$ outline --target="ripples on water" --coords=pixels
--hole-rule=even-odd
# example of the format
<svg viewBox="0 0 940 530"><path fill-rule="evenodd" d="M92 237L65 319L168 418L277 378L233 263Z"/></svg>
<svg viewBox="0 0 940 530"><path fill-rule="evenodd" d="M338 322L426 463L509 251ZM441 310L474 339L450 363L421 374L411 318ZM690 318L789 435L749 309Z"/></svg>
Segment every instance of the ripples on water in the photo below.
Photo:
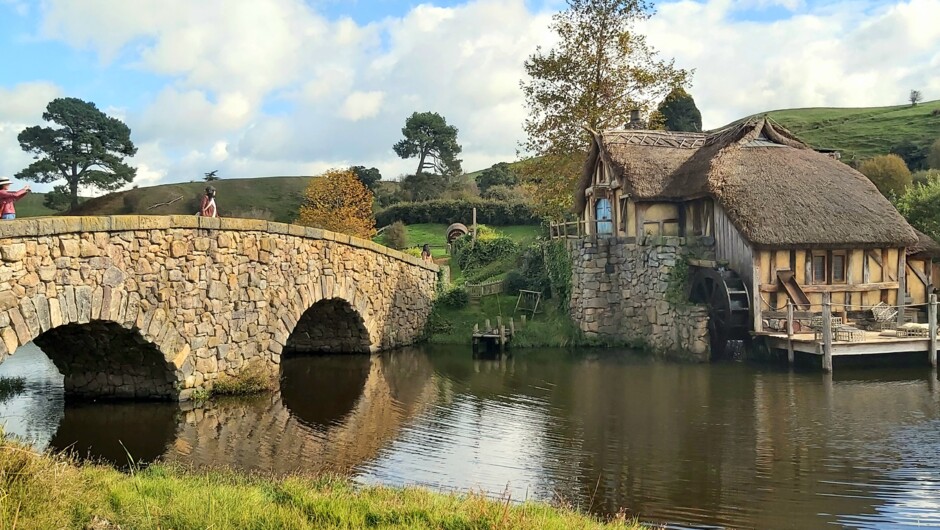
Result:
<svg viewBox="0 0 940 530"><path fill-rule="evenodd" d="M80 454L126 464L126 451L143 460L161 459L199 466L224 466L277 472L341 470L369 483L424 485L444 490L509 492L513 499L560 500L600 514L615 513L622 507L644 519L676 527L815 528L837 525L855 528L940 527L940 383L928 369L840 370L833 376L738 364L692 365L662 363L623 353L576 355L559 352L526 352L502 361L473 360L464 349L421 348L374 356L334 356L285 359L280 392L247 400L221 401L202 408L164 403L64 403L60 375L36 347L28 346L0 365L0 374L27 377L27 392L0 404L0 418L5 430L43 449L72 449Z"/></svg>

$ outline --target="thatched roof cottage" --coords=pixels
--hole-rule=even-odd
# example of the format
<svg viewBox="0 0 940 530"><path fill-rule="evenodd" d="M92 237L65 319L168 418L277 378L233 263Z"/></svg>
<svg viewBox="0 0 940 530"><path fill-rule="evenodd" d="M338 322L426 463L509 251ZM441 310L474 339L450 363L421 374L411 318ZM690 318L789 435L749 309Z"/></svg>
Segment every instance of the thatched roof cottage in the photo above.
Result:
<svg viewBox="0 0 940 530"><path fill-rule="evenodd" d="M908 261L908 249L916 250L928 246L866 177L829 154L815 151L769 118L756 118L711 134L634 130L595 132L576 194L576 208L589 235L620 237L641 244L651 236L697 237L714 245L716 258L741 275L753 299L755 331L760 331L763 312L785 310L788 300L800 306L818 306L828 292L834 305L850 310L885 302L890 305L924 303L934 284L930 252L913 253Z"/></svg>

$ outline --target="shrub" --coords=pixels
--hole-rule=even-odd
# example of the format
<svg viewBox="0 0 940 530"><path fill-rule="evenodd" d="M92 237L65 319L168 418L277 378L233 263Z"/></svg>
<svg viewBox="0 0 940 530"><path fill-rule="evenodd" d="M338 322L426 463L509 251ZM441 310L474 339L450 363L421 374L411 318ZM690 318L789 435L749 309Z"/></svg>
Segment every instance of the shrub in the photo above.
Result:
<svg viewBox="0 0 940 530"><path fill-rule="evenodd" d="M926 183L910 187L904 194L895 201L896 207L912 226L935 239L940 241L940 208L936 208L940 201L940 177L929 178Z"/></svg>
<svg viewBox="0 0 940 530"><path fill-rule="evenodd" d="M274 389L275 384L272 375L259 366L253 366L246 369L236 377L227 377L219 378L213 386L212 395L229 396L240 396L256 394L270 391Z"/></svg>
<svg viewBox="0 0 940 530"><path fill-rule="evenodd" d="M478 226L476 243L470 234L461 237L453 242L453 255L458 265L465 273L501 260L511 258L518 253L518 246L511 238L491 231L482 230Z"/></svg>
<svg viewBox="0 0 940 530"><path fill-rule="evenodd" d="M400 250L408 247L408 236L405 223L398 221L391 224L384 232L384 241L389 247Z"/></svg>
<svg viewBox="0 0 940 530"><path fill-rule="evenodd" d="M512 270L507 273L505 280L505 289L508 295L516 295L521 290L529 290L529 281L519 270Z"/></svg>
<svg viewBox="0 0 940 530"><path fill-rule="evenodd" d="M929 168L932 169L940 170L940 139L936 139L931 145L929 149L926 162ZM935 112L940 111L938 108Z"/></svg>
<svg viewBox="0 0 940 530"><path fill-rule="evenodd" d="M462 288L454 288L445 292L438 298L437 302L446 307L454 309L459 309L465 307L469 304L469 294Z"/></svg>
<svg viewBox="0 0 940 530"><path fill-rule="evenodd" d="M459 222L470 225L473 209L477 209L477 223L496 225L518 225L537 224L541 221L529 205L521 202L507 202L492 200L446 200L442 199L415 203L406 202L395 204L378 212L376 216L377 223L381 226L388 225L396 221L401 221L407 224L418 224L425 223L448 224Z"/></svg>
<svg viewBox="0 0 940 530"><path fill-rule="evenodd" d="M410 247L402 250L403 253L416 257L422 257L422 249L418 247Z"/></svg>
<svg viewBox="0 0 940 530"><path fill-rule="evenodd" d="M878 156L865 161L859 166L859 171L872 181L884 196L896 196L902 194L906 188L912 184L912 174L901 157L895 154Z"/></svg>

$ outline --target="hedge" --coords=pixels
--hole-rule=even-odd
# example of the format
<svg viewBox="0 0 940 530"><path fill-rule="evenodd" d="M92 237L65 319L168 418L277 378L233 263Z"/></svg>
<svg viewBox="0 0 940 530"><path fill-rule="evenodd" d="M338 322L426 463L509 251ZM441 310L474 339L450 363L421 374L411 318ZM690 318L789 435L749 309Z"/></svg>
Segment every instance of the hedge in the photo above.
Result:
<svg viewBox="0 0 940 530"><path fill-rule="evenodd" d="M376 213L377 226L386 226L398 221L408 224L420 224L424 223L449 224L459 222L469 225L472 220L472 209L477 208L477 222L497 226L540 224L540 219L527 204L519 202L508 202L492 200L459 200L441 199L421 202L404 202L395 204Z"/></svg>

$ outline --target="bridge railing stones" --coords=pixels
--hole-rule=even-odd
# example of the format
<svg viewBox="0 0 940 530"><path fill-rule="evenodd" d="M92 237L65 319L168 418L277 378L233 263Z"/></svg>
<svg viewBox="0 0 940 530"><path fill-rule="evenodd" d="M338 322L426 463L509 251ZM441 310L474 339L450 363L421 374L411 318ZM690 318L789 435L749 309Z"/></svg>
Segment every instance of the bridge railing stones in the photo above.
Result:
<svg viewBox="0 0 940 530"><path fill-rule="evenodd" d="M306 226L254 219L232 218L209 218L192 215L145 216L135 215L117 215L113 216L78 216L44 217L17 219L0 223L0 239L79 233L112 232L182 228L239 231L255 231L294 236L316 240L331 241L372 251L435 272L440 271L438 266L413 256L362 238ZM3 261L16 261L11 259Z"/></svg>
<svg viewBox="0 0 940 530"><path fill-rule="evenodd" d="M171 381L171 397L185 399L197 388L209 388L221 374L236 375L248 364L261 362L273 368L305 312L323 300L341 300L349 310L322 318L353 318L366 332L371 352L409 344L421 337L435 291L438 266L366 240L309 227L258 220L229 218L215 219L179 216L52 217L0 222L0 360L20 346L57 327L74 324L90 329L109 329L91 323L112 323L137 333L152 354L157 351L168 374L153 373ZM152 397L165 386L144 384L140 372L117 366L105 377L92 377L107 364L70 354L62 366L81 366L82 374L73 378L72 390L85 396ZM318 344L344 344L350 342L321 337ZM84 344L108 344L88 337ZM330 329L355 329L338 325Z"/></svg>

